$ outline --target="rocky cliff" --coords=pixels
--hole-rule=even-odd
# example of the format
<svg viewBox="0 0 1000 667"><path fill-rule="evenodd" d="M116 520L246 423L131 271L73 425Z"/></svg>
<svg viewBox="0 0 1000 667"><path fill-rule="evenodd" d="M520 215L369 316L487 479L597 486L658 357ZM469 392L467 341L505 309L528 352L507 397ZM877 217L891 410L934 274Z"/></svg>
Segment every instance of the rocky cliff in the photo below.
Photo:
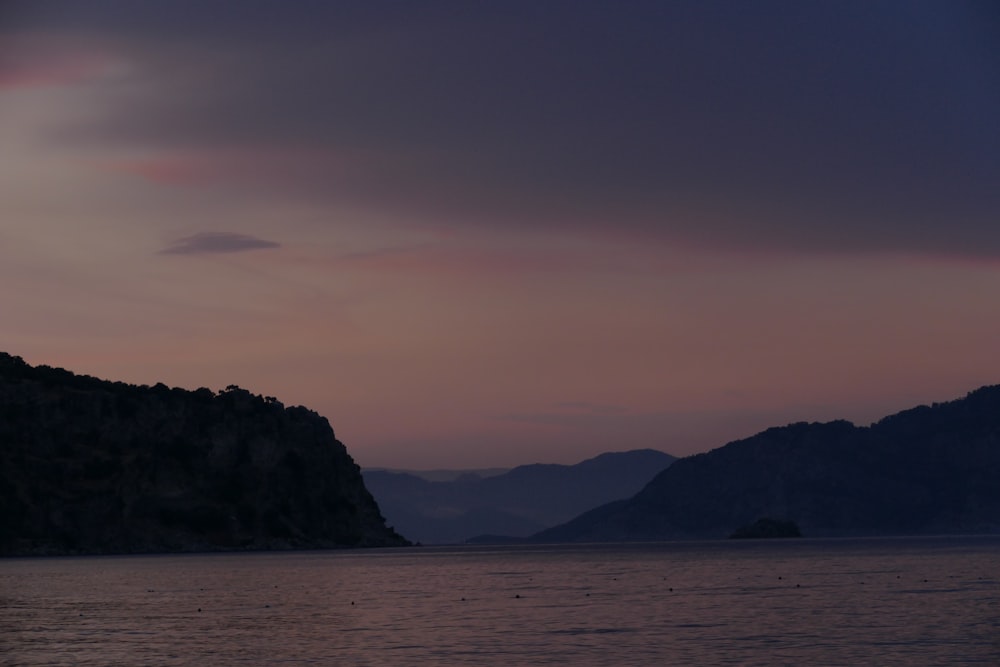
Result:
<svg viewBox="0 0 1000 667"><path fill-rule="evenodd" d="M764 516L795 522L805 536L977 533L1000 533L1000 386L980 388L959 400L911 409L884 419L869 427L857 427L848 422L802 423L771 429L712 451L676 461L631 499L599 507L569 522L532 536L535 541L584 541L722 538Z"/></svg>
<svg viewBox="0 0 1000 667"><path fill-rule="evenodd" d="M151 387L104 381L45 366L31 367L18 358L0 352L0 554L80 554L312 548L403 545L407 542L386 525L374 500L364 486L359 469L323 417L302 407L291 407L233 386L221 391L171 389L161 384Z"/></svg>

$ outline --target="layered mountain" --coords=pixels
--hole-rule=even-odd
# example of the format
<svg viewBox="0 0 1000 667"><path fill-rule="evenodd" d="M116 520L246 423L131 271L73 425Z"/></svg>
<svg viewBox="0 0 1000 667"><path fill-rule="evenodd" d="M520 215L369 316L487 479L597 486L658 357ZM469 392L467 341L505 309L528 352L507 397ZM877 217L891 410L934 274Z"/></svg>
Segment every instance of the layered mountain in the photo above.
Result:
<svg viewBox="0 0 1000 667"><path fill-rule="evenodd" d="M405 545L406 541L386 524L375 501L365 487L359 469L324 417L302 407L286 407L274 398L258 396L232 385L223 391L171 389L161 384L150 387L105 381L46 366L31 367L18 357L0 353L0 555L126 553Z"/></svg>
<svg viewBox="0 0 1000 667"><path fill-rule="evenodd" d="M827 423L799 423L767 430L746 440L733 442L716 450L678 460L632 498L597 508L567 523L535 534L533 541L590 541L722 538L762 518L794 522L805 536L979 533L1000 533L1000 385L978 389L960 400L914 408L886 418L866 428L843 421Z"/></svg>
<svg viewBox="0 0 1000 667"><path fill-rule="evenodd" d="M460 543L482 535L525 537L546 527L563 522L586 510L613 500L632 496L659 472L672 463L674 457L659 451L645 449L603 454L574 465L536 464L519 466L502 474L487 476L469 473L448 481L429 481L418 474L365 469L364 476L368 487L376 498L389 522L410 539L427 544Z"/></svg>

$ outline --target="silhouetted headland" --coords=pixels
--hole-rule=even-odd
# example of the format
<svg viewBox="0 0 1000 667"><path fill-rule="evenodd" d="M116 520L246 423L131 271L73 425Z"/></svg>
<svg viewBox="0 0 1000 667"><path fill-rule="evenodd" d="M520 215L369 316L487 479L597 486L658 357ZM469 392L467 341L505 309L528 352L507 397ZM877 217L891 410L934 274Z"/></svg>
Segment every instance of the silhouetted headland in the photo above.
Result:
<svg viewBox="0 0 1000 667"><path fill-rule="evenodd" d="M827 423L798 423L767 430L752 437L676 461L632 498L598 507L566 523L534 534L532 542L566 542L723 538L761 517L782 517L795 523L807 537L1000 533L1000 386L987 386L970 393L963 399L910 409L888 417L868 427L858 427L844 420Z"/></svg>
<svg viewBox="0 0 1000 667"><path fill-rule="evenodd" d="M385 521L363 482L359 469L324 417L303 407L285 407L276 398L259 396L234 386L218 392L110 382L45 366L32 367L18 357L0 353L0 555L132 553L391 546L408 544Z"/></svg>

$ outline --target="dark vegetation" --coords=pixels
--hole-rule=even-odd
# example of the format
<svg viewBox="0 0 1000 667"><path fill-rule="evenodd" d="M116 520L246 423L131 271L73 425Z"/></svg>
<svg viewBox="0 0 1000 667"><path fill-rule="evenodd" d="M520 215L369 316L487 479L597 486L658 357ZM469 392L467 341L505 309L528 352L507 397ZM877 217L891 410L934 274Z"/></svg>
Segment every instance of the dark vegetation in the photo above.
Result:
<svg viewBox="0 0 1000 667"><path fill-rule="evenodd" d="M284 407L276 398L258 396L232 385L219 392L109 382L45 366L32 367L18 357L0 353L0 554L90 554L402 545L406 541L386 525L375 502L364 486L359 469L323 417L303 407Z"/></svg>
<svg viewBox="0 0 1000 667"><path fill-rule="evenodd" d="M796 523L809 537L919 534L1000 533L1000 385L980 388L959 400L915 408L885 418L870 427L857 427L848 422L800 423L772 429L706 453L678 460L629 500L599 507L571 521L532 536L536 541L580 541L645 540L724 537L762 517L784 517Z"/></svg>

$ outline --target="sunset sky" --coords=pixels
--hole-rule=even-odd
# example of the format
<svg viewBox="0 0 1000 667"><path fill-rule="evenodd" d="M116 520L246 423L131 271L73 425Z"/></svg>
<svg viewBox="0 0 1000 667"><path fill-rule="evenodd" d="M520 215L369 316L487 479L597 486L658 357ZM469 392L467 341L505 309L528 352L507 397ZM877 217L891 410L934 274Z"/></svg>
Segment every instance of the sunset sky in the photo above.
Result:
<svg viewBox="0 0 1000 667"><path fill-rule="evenodd" d="M602 452L652 446L679 456L706 450L774 425L845 418L860 424L917 404L949 400L985 384L1000 384L1000 4L962 1L696 2L432 2L0 0L0 351L112 380L218 389L232 384L322 413L360 465L414 468L506 466L538 461L572 463Z"/></svg>

